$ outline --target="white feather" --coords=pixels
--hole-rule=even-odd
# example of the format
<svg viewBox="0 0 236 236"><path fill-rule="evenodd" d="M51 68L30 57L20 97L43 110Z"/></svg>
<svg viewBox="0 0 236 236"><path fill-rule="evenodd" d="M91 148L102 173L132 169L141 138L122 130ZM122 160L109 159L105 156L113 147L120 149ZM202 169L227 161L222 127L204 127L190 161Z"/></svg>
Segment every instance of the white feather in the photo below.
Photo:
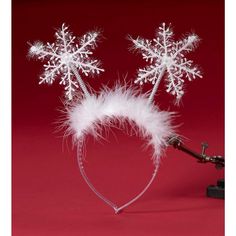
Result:
<svg viewBox="0 0 236 236"><path fill-rule="evenodd" d="M106 88L101 91L99 95L93 95L89 97L83 98L76 104L73 105L68 111L66 124L69 126L69 131L73 133L76 140L83 139L89 134L95 137L101 137L101 127L109 127L115 125L113 124L118 122L120 128L126 121L135 129L136 134L147 140L147 145L151 145L153 148L153 154L154 164L158 165L163 148L167 146L167 138L174 135L174 129L171 123L174 112L161 111L153 104L148 104L148 99L146 94L139 94L131 88L127 88L120 86L116 86L115 88L111 89Z"/></svg>

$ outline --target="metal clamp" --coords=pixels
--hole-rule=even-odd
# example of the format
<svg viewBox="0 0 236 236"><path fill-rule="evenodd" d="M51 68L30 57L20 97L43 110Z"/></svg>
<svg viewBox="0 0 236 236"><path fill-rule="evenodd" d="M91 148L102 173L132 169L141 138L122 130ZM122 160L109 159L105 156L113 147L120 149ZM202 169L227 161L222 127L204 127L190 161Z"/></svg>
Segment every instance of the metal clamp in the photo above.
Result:
<svg viewBox="0 0 236 236"><path fill-rule="evenodd" d="M206 155L206 149L208 148L208 144L206 143L202 143L202 150L200 154L194 151L193 151L184 145L183 145L182 141L179 136L175 136L170 138L169 137L168 144L173 146L173 147L186 153L192 156L198 160L198 162L203 163L207 163L209 162L215 164L216 169L220 169L224 167L225 165L225 161L223 156L210 156Z"/></svg>

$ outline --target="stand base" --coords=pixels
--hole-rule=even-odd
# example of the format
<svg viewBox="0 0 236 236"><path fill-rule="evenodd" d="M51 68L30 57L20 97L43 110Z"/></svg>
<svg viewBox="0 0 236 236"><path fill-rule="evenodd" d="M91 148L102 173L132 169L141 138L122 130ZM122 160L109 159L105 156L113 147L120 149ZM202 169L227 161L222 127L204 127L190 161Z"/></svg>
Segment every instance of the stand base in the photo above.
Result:
<svg viewBox="0 0 236 236"><path fill-rule="evenodd" d="M215 186L216 185L211 185L207 187L206 195L209 197L215 198L224 199L224 179L221 179L217 181L217 185Z"/></svg>

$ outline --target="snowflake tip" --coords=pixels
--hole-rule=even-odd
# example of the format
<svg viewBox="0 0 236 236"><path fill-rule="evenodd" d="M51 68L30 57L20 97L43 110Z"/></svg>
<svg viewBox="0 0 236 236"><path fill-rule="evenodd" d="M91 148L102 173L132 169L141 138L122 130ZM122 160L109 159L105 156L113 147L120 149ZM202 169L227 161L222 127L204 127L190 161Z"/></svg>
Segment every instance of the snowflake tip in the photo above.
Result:
<svg viewBox="0 0 236 236"><path fill-rule="evenodd" d="M35 55L39 55L41 50L43 49L43 44L41 42L37 42L35 43L30 47L29 51L29 55L34 56Z"/></svg>
<svg viewBox="0 0 236 236"><path fill-rule="evenodd" d="M188 36L188 39L189 43L193 43L199 41L199 37L198 36L193 34L193 35Z"/></svg>
<svg viewBox="0 0 236 236"><path fill-rule="evenodd" d="M99 34L100 33L96 31L94 32L93 33L94 37L96 38Z"/></svg>
<svg viewBox="0 0 236 236"><path fill-rule="evenodd" d="M62 25L62 30L67 30L68 28L68 27L64 22Z"/></svg>

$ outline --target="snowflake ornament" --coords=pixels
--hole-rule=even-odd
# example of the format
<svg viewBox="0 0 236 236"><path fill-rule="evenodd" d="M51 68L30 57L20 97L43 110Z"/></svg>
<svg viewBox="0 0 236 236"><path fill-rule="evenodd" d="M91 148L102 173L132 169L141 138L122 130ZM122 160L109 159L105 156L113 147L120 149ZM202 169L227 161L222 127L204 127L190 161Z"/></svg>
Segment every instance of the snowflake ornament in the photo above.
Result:
<svg viewBox="0 0 236 236"><path fill-rule="evenodd" d="M194 50L195 47L199 40L198 36L194 34L190 35L183 39L178 41L177 42L173 41L173 32L170 27L166 27L164 22L159 28L156 34L156 36L153 40L143 39L139 37L137 39L129 38L133 43L136 50L142 54L143 59L144 59L151 64L142 69L138 69L138 76L134 83L138 83L141 85L144 83L151 82L154 86L149 98L150 102L152 101L163 76L167 73L166 82L166 91L171 94L175 96L178 102L184 94L183 86L185 77L190 81L198 77L202 78L201 72L197 67L192 65L194 61L186 59L185 54Z"/></svg>
<svg viewBox="0 0 236 236"><path fill-rule="evenodd" d="M98 74L104 71L100 66L99 60L90 59L90 57L93 53L92 51L96 46L96 41L99 35L99 32L89 32L83 35L77 44L76 41L76 37L71 34L68 30L68 27L63 23L62 26L55 34L56 40L54 43L48 43L45 45L40 42L36 42L30 47L29 51L29 55L36 58L47 61L44 65L44 72L42 76L40 76L40 80L39 84L45 83L52 84L58 77L60 81L59 83L65 87L65 96L69 99L67 100L72 100L75 90L80 86L86 96L89 96L89 93L79 73L80 72L86 76L90 74Z"/></svg>

